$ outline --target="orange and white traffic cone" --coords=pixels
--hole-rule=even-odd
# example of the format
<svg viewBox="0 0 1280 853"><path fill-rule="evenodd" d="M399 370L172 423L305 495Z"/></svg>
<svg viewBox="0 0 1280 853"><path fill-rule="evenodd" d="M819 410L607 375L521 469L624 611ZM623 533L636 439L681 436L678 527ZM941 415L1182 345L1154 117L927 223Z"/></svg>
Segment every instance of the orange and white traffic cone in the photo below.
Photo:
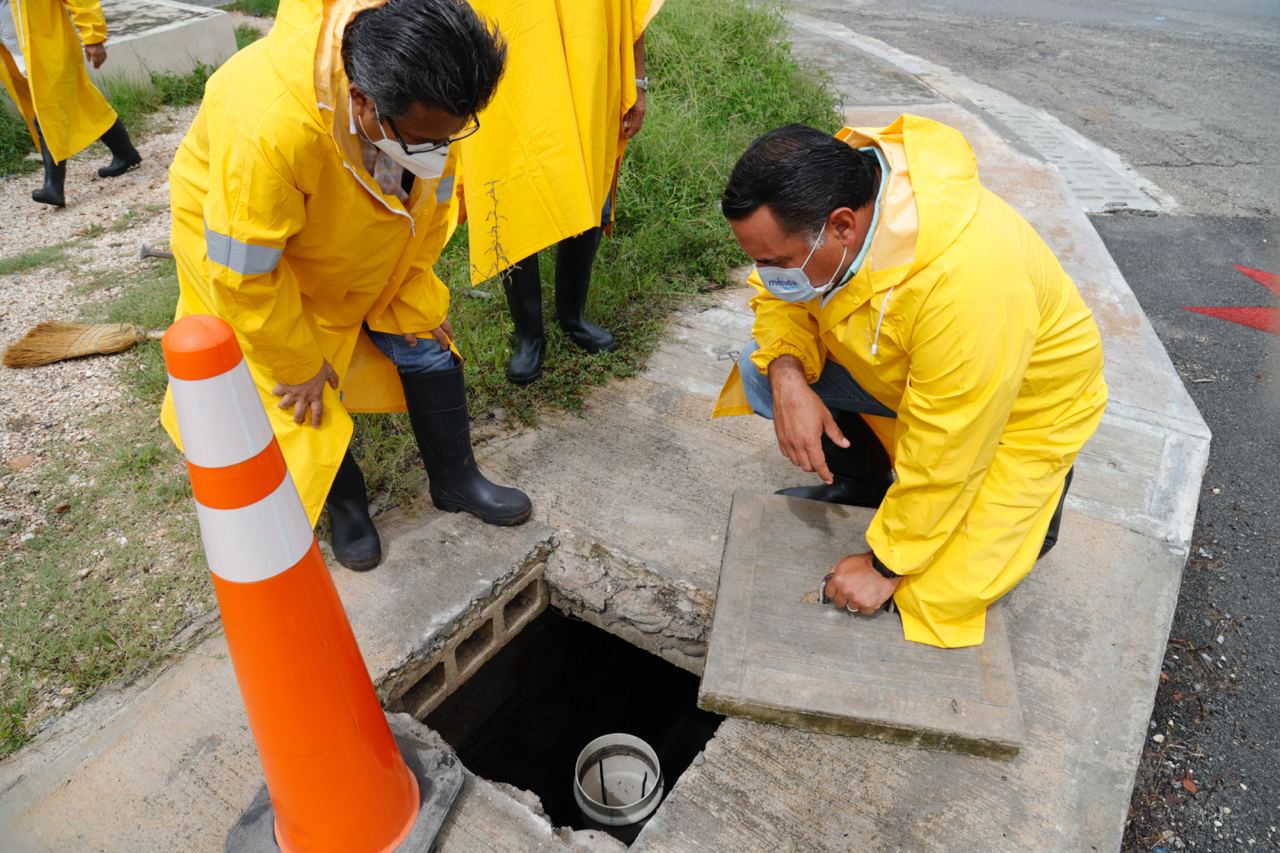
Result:
<svg viewBox="0 0 1280 853"><path fill-rule="evenodd" d="M391 851L413 831L421 800L418 780L406 765L378 701L355 638L231 327L218 317L199 315L180 319L164 335L162 343L204 545L230 653L264 771L274 815L274 837L283 851Z"/></svg>

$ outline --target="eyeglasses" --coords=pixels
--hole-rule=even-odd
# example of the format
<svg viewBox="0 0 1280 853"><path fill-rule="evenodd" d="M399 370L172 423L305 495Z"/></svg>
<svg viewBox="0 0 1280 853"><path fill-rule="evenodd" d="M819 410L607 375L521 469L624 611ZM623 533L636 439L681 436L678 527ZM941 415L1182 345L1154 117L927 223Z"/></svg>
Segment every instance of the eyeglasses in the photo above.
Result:
<svg viewBox="0 0 1280 853"><path fill-rule="evenodd" d="M382 120L375 106L375 115L380 122L385 121L390 127L395 138L406 154L410 155L437 151L472 135L478 131L480 127L478 116L473 115L462 131L443 140L410 145L404 141L394 121L390 118Z"/></svg>

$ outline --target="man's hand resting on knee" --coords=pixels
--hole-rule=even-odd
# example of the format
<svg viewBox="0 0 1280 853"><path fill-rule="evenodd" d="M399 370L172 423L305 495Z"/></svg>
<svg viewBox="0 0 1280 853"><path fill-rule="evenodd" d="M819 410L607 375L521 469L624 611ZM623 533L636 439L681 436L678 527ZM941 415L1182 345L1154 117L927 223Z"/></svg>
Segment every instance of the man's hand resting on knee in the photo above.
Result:
<svg viewBox="0 0 1280 853"><path fill-rule="evenodd" d="M806 382L803 367L798 358L789 355L776 358L770 363L768 373L773 399L773 420L780 450L792 463L806 471L816 473L827 484L833 483L833 477L827 465L821 439L824 434L836 445L846 449L850 444L836 424L831 412Z"/></svg>
<svg viewBox="0 0 1280 853"><path fill-rule="evenodd" d="M294 421L299 424L308 423L308 409L310 413L309 423L313 426L320 426L323 412L323 391L326 383L336 390L339 385L339 377L326 359L317 374L311 379L298 385L279 383L273 387L272 394L282 398L277 407L281 409L293 408Z"/></svg>

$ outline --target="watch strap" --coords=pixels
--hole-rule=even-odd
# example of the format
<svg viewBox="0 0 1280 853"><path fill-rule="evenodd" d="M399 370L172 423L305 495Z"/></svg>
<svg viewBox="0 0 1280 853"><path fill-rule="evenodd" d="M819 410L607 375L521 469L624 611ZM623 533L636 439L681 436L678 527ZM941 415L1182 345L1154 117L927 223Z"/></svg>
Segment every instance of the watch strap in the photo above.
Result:
<svg viewBox="0 0 1280 853"><path fill-rule="evenodd" d="M896 579L902 577L894 572L877 557L873 552L871 556L871 562L874 569L883 577L887 579Z"/></svg>

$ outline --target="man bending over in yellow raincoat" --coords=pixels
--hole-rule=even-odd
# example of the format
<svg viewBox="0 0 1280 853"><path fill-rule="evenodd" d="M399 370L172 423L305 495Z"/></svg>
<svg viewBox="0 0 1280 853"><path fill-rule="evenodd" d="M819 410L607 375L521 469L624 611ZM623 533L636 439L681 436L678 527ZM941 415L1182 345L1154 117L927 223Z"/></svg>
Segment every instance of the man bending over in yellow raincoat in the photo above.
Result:
<svg viewBox="0 0 1280 853"><path fill-rule="evenodd" d="M1074 459L1101 419L1107 395L1099 330L1069 276L1026 220L979 182L974 152L957 130L907 114L882 130L844 128L836 137L793 124L756 139L733 170L721 204L740 245L756 261L753 342L739 360L716 414L756 413L773 419L780 449L795 465L819 475L822 485L783 490L782 494L878 508L867 533L870 552L846 556L833 569L823 591L836 605L870 615L894 598L907 639L946 648L981 644L987 607L1015 586L1054 542Z"/></svg>
<svg viewBox="0 0 1280 853"><path fill-rule="evenodd" d="M448 290L431 271L454 221L454 141L475 130L476 114L493 94L504 66L504 45L462 0L335 0L325 3L285 3L268 36L237 54L210 78L203 103L171 166L172 241L181 287L177 315L215 313L233 326L312 524L327 501L335 557L352 570L372 569L381 559L380 540L369 514L363 477L348 448L353 426L348 411L402 411L407 409L430 480L430 496L439 509L468 512L491 524L519 524L532 510L524 492L491 484L478 470L471 448L462 366L452 350ZM170 396L161 417L172 438L179 440Z"/></svg>
<svg viewBox="0 0 1280 853"><path fill-rule="evenodd" d="M647 82L644 67L644 31L664 0L470 0L477 11L496 23L510 43L510 68L490 105L480 114L482 129L462 145L463 189L468 217L472 281L476 283L501 275L514 327L507 377L516 384L529 384L540 377L545 345L538 252L555 245L555 312L566 338L591 354L617 349L612 334L584 318L593 265L603 231L613 220L613 193L625 143L640 131L645 113Z"/></svg>
<svg viewBox="0 0 1280 853"><path fill-rule="evenodd" d="M65 206L65 161L100 138L113 155L110 163L98 169L100 178L116 177L140 165L141 157L131 142L126 128L88 77L84 59L98 69L107 60L105 17L97 0L0 0L0 82L10 95L27 124L33 142L41 153L44 167L44 186L32 192L32 200L60 208Z"/></svg>

